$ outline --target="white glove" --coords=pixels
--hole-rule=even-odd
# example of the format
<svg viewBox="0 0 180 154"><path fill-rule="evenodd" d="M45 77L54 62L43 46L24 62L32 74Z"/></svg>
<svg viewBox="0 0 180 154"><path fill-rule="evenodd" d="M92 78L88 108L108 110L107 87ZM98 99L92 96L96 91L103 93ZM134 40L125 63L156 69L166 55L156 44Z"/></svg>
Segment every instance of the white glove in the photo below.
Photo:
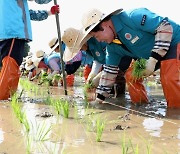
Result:
<svg viewBox="0 0 180 154"><path fill-rule="evenodd" d="M147 61L146 65L146 69L144 70L143 75L144 77L148 77L148 76L152 75L155 69L156 63L159 61L155 59L156 58L150 57Z"/></svg>
<svg viewBox="0 0 180 154"><path fill-rule="evenodd" d="M92 73L90 73L87 79L86 83L91 83L91 82L96 75Z"/></svg>

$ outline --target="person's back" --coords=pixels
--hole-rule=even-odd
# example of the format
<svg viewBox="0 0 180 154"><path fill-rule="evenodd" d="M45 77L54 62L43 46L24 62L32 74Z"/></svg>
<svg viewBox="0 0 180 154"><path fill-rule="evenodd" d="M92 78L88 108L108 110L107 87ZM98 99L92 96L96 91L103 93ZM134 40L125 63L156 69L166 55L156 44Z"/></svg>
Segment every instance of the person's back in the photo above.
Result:
<svg viewBox="0 0 180 154"><path fill-rule="evenodd" d="M0 3L0 22L1 26L0 31L0 52L2 59L2 69L0 75L0 87L1 91L0 96L0 100L8 99L12 93L13 94L16 90L18 85L20 75L19 70L19 66L21 65L23 58L24 50L24 46L27 41L31 41L32 39L32 35L30 19L30 15L27 0L11 0L9 1L5 0L1 0ZM37 0L34 2L41 4L50 2L52 0Z"/></svg>
<svg viewBox="0 0 180 154"><path fill-rule="evenodd" d="M7 2L7 0L1 0L0 3L0 8L1 12L0 21L1 25L0 32L0 40L8 39L13 38L24 39L28 40L32 40L31 28L30 19L29 9L28 7L27 0L12 0Z"/></svg>

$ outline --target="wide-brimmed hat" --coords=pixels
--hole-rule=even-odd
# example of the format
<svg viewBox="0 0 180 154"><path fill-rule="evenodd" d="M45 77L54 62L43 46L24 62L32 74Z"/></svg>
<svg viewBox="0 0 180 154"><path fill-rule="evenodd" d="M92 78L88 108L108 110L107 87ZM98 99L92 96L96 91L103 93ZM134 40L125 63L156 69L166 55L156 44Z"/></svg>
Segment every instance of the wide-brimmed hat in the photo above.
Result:
<svg viewBox="0 0 180 154"><path fill-rule="evenodd" d="M32 58L32 60L35 66L38 67L38 66L40 62L44 57L45 56L45 52L41 50L37 50L39 51L36 51Z"/></svg>
<svg viewBox="0 0 180 154"><path fill-rule="evenodd" d="M32 60L32 57L28 57L26 60L25 68L26 70L30 70L34 68L35 66Z"/></svg>
<svg viewBox="0 0 180 154"><path fill-rule="evenodd" d="M69 61L78 53L82 46L86 41L87 40L82 41L82 39L84 36L84 34L82 30L80 30L73 28L69 28L65 30L63 36L62 35L62 40L66 45L66 47L63 55L63 59L65 62Z"/></svg>
<svg viewBox="0 0 180 154"><path fill-rule="evenodd" d="M83 15L82 20L83 29L85 34L83 38L82 37L82 41L87 37L91 38L88 35L92 30L94 28L102 21L107 17L111 15L115 15L120 13L123 9L118 9L114 11L112 11L108 13L105 13L107 14L101 12L101 11L97 9L93 9L89 11Z"/></svg>
<svg viewBox="0 0 180 154"><path fill-rule="evenodd" d="M59 45L58 38L54 37L49 43L49 47L50 47L53 52L58 46Z"/></svg>

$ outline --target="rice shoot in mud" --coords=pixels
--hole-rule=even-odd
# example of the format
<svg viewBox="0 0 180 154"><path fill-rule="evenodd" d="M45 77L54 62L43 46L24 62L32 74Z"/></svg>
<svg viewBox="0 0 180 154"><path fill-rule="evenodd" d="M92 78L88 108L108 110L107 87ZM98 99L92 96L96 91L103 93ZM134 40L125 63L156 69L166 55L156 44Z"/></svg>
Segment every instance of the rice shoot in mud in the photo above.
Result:
<svg viewBox="0 0 180 154"><path fill-rule="evenodd" d="M105 100L111 103L97 104L93 105L94 102L88 98L95 95L90 85L85 85L81 77L77 76L73 87L68 87L68 96L64 96L62 86L52 86L44 84L38 85L36 81L29 81L25 78L21 78L19 86L19 90L21 94L17 93L12 96L10 103L0 103L0 113L5 115L4 110L8 113L7 116L0 117L0 134L2 129L5 136L10 136L10 138L0 138L2 141L0 151L0 153L13 153L14 150L21 154L28 153L50 153L54 154L63 153L71 153L75 151L78 153L86 153L103 154L105 150L108 153L134 153L138 154L145 153L151 154L156 153L178 153L179 149L178 143L180 143L179 134L179 118L178 120L179 113L178 111L167 109L161 90L158 94L158 84L146 84L152 98L150 103L144 106L135 106L131 104L127 92L121 97L116 99L112 98ZM17 146L10 146L10 140L14 141L14 136L16 138ZM167 116L170 112L177 113L175 118L170 118ZM8 129L5 127L6 123L14 131L10 134ZM9 118L11 111L12 107L12 112L15 116ZM15 119L16 117L17 121L14 127ZM163 146L168 144L172 146ZM18 136L16 134L20 132Z"/></svg>

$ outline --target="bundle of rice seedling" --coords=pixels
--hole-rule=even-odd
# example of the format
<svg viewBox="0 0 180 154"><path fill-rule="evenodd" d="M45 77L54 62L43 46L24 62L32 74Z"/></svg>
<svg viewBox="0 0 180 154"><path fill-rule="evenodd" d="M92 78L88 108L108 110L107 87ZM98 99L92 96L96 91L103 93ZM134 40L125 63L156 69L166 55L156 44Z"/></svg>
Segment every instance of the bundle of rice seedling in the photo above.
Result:
<svg viewBox="0 0 180 154"><path fill-rule="evenodd" d="M146 64L147 60L143 58L136 60L133 64L133 69L132 74L135 79L139 79L143 77L143 71L145 70L146 66Z"/></svg>
<svg viewBox="0 0 180 154"><path fill-rule="evenodd" d="M53 86L58 86L58 82L59 83L61 84L60 80L62 80L62 78L60 74L55 74L52 79L52 82Z"/></svg>
<svg viewBox="0 0 180 154"><path fill-rule="evenodd" d="M52 86L52 79L54 79L50 76L48 76L47 72L43 72L41 75L40 82L40 84L45 83L47 85Z"/></svg>
<svg viewBox="0 0 180 154"><path fill-rule="evenodd" d="M56 74L53 76L53 80L58 80L62 79L61 75L60 74Z"/></svg>

